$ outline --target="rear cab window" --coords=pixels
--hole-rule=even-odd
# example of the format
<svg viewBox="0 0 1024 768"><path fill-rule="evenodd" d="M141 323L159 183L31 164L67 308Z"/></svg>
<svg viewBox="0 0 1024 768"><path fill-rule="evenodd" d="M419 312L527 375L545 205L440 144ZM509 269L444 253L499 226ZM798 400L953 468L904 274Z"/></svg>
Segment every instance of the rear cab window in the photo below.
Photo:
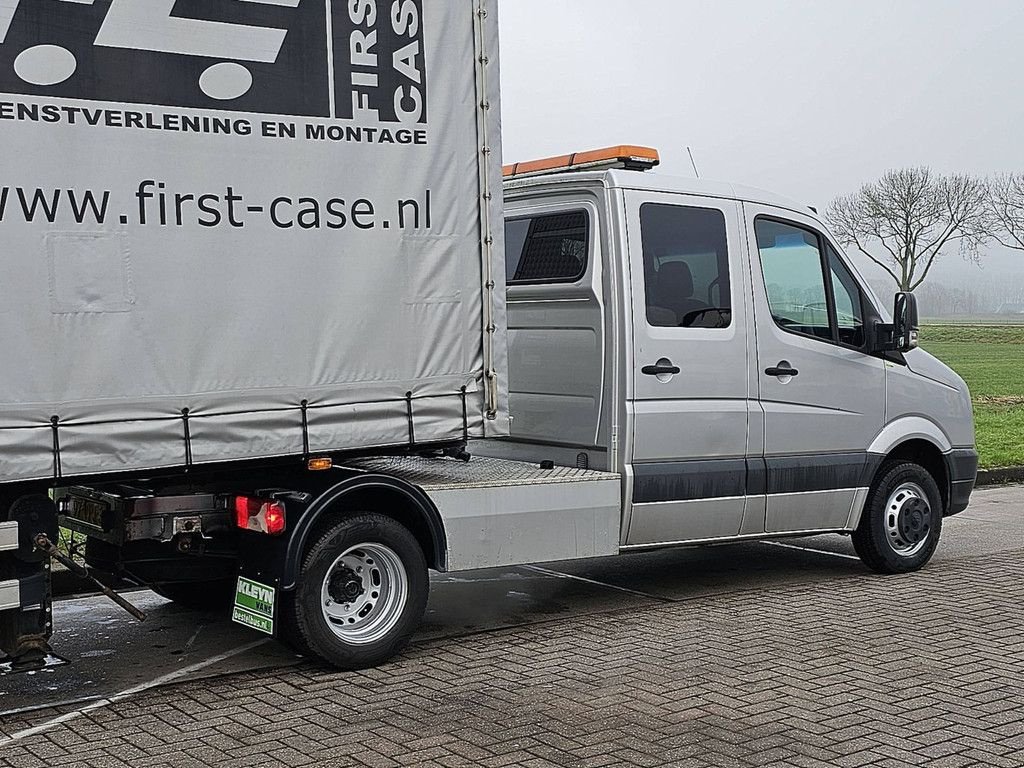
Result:
<svg viewBox="0 0 1024 768"><path fill-rule="evenodd" d="M725 215L719 210L666 204L646 203L640 207L647 323L653 327L703 328L728 328L732 323L731 289Z"/></svg>
<svg viewBox="0 0 1024 768"><path fill-rule="evenodd" d="M506 278L508 285L529 285L577 282L587 272L590 231L589 217L586 211L579 210L507 219L505 226L506 254Z"/></svg>

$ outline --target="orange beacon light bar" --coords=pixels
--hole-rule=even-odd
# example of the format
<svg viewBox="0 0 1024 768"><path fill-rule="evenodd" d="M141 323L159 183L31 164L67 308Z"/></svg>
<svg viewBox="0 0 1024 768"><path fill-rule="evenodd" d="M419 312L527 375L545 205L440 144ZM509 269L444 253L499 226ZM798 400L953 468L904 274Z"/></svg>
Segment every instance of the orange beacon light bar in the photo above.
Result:
<svg viewBox="0 0 1024 768"><path fill-rule="evenodd" d="M657 149L627 145L623 145L584 152L507 165L503 169L503 174L506 179L519 178L557 173L559 172L619 168L630 170L646 171L660 164L660 157Z"/></svg>

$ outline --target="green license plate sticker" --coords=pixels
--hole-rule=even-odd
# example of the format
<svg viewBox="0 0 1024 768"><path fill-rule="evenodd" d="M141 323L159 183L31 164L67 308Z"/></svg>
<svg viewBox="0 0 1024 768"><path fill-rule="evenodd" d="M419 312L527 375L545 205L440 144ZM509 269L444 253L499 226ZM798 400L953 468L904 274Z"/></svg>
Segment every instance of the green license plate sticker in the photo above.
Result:
<svg viewBox="0 0 1024 768"><path fill-rule="evenodd" d="M237 584L234 608L232 618L234 622L270 635L274 635L274 610L276 594L275 588L239 576Z"/></svg>

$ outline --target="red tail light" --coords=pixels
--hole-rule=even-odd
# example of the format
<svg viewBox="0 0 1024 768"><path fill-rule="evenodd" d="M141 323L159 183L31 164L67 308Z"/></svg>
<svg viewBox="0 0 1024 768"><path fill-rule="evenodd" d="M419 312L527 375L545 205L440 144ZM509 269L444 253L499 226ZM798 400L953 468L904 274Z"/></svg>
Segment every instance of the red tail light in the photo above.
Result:
<svg viewBox="0 0 1024 768"><path fill-rule="evenodd" d="M250 497L238 496L235 500L236 526L242 529L248 529L250 518L256 516L259 512L262 505L261 500Z"/></svg>
<svg viewBox="0 0 1024 768"><path fill-rule="evenodd" d="M286 528L286 512L284 504L278 501L245 496L236 496L235 502L236 526L241 529L259 532L270 535L278 535L284 532Z"/></svg>
<svg viewBox="0 0 1024 768"><path fill-rule="evenodd" d="M276 535L282 533L285 529L285 510L284 505L280 502L274 502L265 506L265 518L267 533L271 535Z"/></svg>

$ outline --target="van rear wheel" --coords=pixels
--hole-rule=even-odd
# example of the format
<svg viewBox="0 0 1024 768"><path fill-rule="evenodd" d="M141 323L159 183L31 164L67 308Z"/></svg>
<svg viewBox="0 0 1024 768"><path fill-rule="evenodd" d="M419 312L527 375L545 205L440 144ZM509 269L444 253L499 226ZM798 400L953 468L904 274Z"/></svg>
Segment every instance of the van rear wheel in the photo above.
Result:
<svg viewBox="0 0 1024 768"><path fill-rule="evenodd" d="M924 467L908 461L891 461L882 467L869 493L859 525L852 537L855 550L865 564L871 569L884 574L906 573L920 569L931 559L939 542L943 517L942 499L936 481Z"/></svg>
<svg viewBox="0 0 1024 768"><path fill-rule="evenodd" d="M405 645L419 624L426 606L429 584L426 560L418 542L406 528L390 518L376 514L361 514L341 521L326 530L306 551L296 590L284 600L285 616L295 646L340 669L359 669L378 665L398 653Z"/></svg>

